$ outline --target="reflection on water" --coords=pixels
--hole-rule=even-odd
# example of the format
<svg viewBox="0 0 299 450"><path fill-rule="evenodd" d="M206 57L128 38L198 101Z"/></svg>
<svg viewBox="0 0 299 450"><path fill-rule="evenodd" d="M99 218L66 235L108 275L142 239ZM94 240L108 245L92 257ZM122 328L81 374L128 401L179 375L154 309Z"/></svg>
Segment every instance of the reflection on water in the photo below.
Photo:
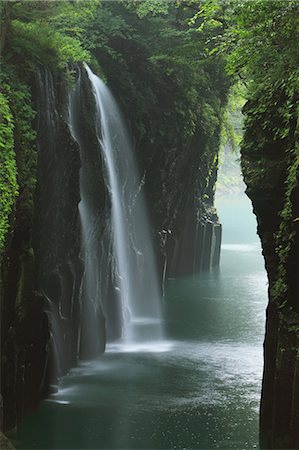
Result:
<svg viewBox="0 0 299 450"><path fill-rule="evenodd" d="M173 347L173 343L164 339L163 341L152 341L137 343L119 343L107 345L107 352L109 353L113 352L118 353L156 353L167 352Z"/></svg>
<svg viewBox="0 0 299 450"><path fill-rule="evenodd" d="M258 447L258 412L262 370L262 347L267 284L259 244L255 231L256 226L247 200L237 198L229 202L225 198L219 201L218 207L224 226L223 245L220 268L197 277L168 281L164 310L166 320L167 339L138 344L125 344L115 343L108 346L107 353L97 360L83 363L63 379L59 392L43 403L38 412L26 420L16 438L17 447L24 449L213 449L241 449Z"/></svg>

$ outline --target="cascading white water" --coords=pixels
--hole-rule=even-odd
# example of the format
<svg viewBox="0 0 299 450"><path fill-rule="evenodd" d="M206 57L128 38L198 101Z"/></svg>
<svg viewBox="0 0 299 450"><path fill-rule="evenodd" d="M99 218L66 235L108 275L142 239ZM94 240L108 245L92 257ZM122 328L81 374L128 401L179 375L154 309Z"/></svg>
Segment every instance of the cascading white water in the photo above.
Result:
<svg viewBox="0 0 299 450"><path fill-rule="evenodd" d="M133 342L151 339L158 339L162 337L162 331L160 307L160 300L161 296L155 266L154 256L142 189L143 184L139 179L132 148L128 134L118 107L112 95L106 85L86 66L86 70L91 83L96 105L96 127L97 135L103 154L106 171L107 183L111 198L112 216L112 228L114 243L116 280L123 311L124 325L124 340Z"/></svg>

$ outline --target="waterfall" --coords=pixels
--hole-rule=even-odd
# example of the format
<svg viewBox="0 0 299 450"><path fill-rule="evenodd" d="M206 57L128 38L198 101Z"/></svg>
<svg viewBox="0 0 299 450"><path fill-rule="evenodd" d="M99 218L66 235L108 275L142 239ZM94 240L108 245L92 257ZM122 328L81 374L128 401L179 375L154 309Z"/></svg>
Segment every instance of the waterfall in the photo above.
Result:
<svg viewBox="0 0 299 450"><path fill-rule="evenodd" d="M126 326L124 336L126 340L134 340L156 338L161 332L160 307L159 303L161 297L155 267L154 257L142 190L142 183L139 179L132 148L126 128L117 104L107 86L85 65L91 83L96 103L96 121L97 135L102 149L107 176L107 180L112 206L112 225L118 285L123 311L123 315ZM150 324L149 328L141 326Z"/></svg>
<svg viewBox="0 0 299 450"><path fill-rule="evenodd" d="M81 201L79 207L82 235L82 257L85 267L82 286L83 294L83 309L88 311L82 321L87 321L86 330L93 330L97 327L92 321L91 316L97 316L97 311L102 311L103 296L107 296L108 292L101 291L103 283L99 282L99 272L103 273L100 278L105 278L103 271L104 259L99 260L103 248L99 248L104 238L100 236L98 215L91 204L98 201L94 184L98 183L95 175L90 180L90 171L87 167L86 159L94 163L94 172L98 172L99 179L103 168L96 162L102 159L104 167L104 175L111 202L111 210L109 226L112 244L112 264L106 262L106 266L113 272L110 276L117 296L123 325L122 332L123 341L130 343L161 339L162 333L160 306L161 295L155 267L155 261L143 192L144 181L139 177L134 158L133 149L120 111L108 87L85 65L95 101L95 121L98 155L86 156L86 148L83 152L79 134L76 130L80 125L79 121L74 120L76 106L73 97L70 103L70 129L75 140L79 143L82 162L80 177ZM106 316L106 327L110 327Z"/></svg>

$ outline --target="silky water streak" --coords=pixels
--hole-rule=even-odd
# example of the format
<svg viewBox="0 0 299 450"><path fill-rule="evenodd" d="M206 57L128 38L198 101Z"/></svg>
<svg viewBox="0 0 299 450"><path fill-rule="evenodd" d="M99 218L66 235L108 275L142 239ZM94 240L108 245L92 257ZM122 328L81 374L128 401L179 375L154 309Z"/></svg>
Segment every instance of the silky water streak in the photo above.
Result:
<svg viewBox="0 0 299 450"><path fill-rule="evenodd" d="M88 76L91 83L96 105L96 127L97 135L103 154L108 188L111 198L111 214L115 259L115 265L117 289L121 300L124 323L124 330L123 337L126 342L137 342L162 338L161 310L160 303L161 295L155 267L155 262L148 219L142 190L143 184L139 176L135 162L131 143L120 111L108 87L85 65Z"/></svg>

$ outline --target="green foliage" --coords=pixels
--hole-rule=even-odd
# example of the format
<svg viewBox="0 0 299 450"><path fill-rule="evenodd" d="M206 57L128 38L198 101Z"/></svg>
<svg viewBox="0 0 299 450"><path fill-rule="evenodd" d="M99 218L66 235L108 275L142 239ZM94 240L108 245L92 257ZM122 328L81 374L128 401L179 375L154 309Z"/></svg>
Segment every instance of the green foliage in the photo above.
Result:
<svg viewBox="0 0 299 450"><path fill-rule="evenodd" d="M218 171L217 182L217 191L223 193L234 192L238 193L243 192L245 188L240 169L240 147L243 136L243 116L241 112L245 102L246 89L243 83L240 82L233 85L229 92L227 103L222 116L219 153L219 165L222 169Z"/></svg>
<svg viewBox="0 0 299 450"><path fill-rule="evenodd" d="M293 43L298 41L299 28L298 19L299 6L297 1L261 0L256 0L252 2L239 1L233 8L235 23L232 23L228 30L226 38L228 47L232 49L228 54L228 63L231 70L237 70L249 79L257 81L261 83L268 83L286 80L291 73L293 78L295 72L298 81L298 64L297 64L299 53L298 47Z"/></svg>
<svg viewBox="0 0 299 450"><path fill-rule="evenodd" d="M35 140L36 140L36 133L33 127L33 121L37 113L33 110L30 88L26 85L17 81L16 85L12 84L11 97L12 108L15 119L15 144L18 148L18 179L21 190L26 190L27 201L29 208L33 207L33 198L36 181L36 172L37 156Z"/></svg>
<svg viewBox="0 0 299 450"><path fill-rule="evenodd" d="M299 3L294 0L256 0L252 1L242 0L203 0L198 7L198 1L188 1L189 5L197 6L198 10L190 22L199 32L207 34L206 43L206 50L211 54L215 53L225 55L227 62L227 70L233 74L237 74L248 83L252 79L265 82L289 79L294 87L298 76L298 47L293 43L298 41L299 26L298 21Z"/></svg>
<svg viewBox="0 0 299 450"><path fill-rule="evenodd" d="M10 47L14 54L23 59L25 57L26 63L30 68L34 69L37 63L49 65L51 67L61 69L66 68L67 64L83 61L89 61L90 57L87 51L83 49L80 42L73 38L54 31L52 27L39 22L31 23L25 23L18 20L13 20L11 24L12 38L10 42Z"/></svg>
<svg viewBox="0 0 299 450"><path fill-rule="evenodd" d="M116 89L123 108L138 128L137 133L142 139L148 133L148 139L153 139L153 135L159 132L161 140L177 129L177 138L182 140L192 137L199 127L208 138L214 135L215 130L219 128L229 82L224 74L223 63L219 58L212 62L207 60L202 48L203 37L187 25L191 14L173 2L164 1L154 2L120 2L104 2L95 14L95 20L87 31L89 45L105 72L109 73L109 84Z"/></svg>
<svg viewBox="0 0 299 450"><path fill-rule="evenodd" d="M27 222L31 223L33 214L33 202L36 180L36 172L37 156L35 140L36 140L36 133L33 127L36 114L32 105L31 90L29 86L21 80L14 67L7 65L3 69L0 75L0 80L3 93L9 104L9 109L13 126L13 131L11 131L10 138L7 142L11 150L10 154L14 156L10 158L10 176L11 182L7 184L7 189L10 189L10 183L13 187L13 198L19 193L22 199L19 211L19 215L22 210L23 221L24 227ZM2 236L4 241L8 226L6 226ZM18 192L15 189L14 181L17 181L18 188Z"/></svg>
<svg viewBox="0 0 299 450"><path fill-rule="evenodd" d="M7 53L8 60L12 56L28 68L34 70L37 64L42 64L50 66L54 70L66 69L69 64L85 61L90 61L90 54L84 47L85 42L84 35L84 28L93 18L93 14L99 2L96 0L92 2L75 1L77 2L59 1L42 1L12 2L10 17L9 32L9 39Z"/></svg>
<svg viewBox="0 0 299 450"><path fill-rule="evenodd" d="M18 193L17 176L16 164L14 148L14 140L13 136L14 128L14 122L7 97L0 91L0 253L2 251L9 225L9 217L14 205L15 199Z"/></svg>
<svg viewBox="0 0 299 450"><path fill-rule="evenodd" d="M242 139L243 135L243 117L241 112L245 102L246 90L245 86L241 83L237 83L231 87L228 97L227 104L222 117L221 132L221 141L220 152L222 152L227 145L235 152L239 149Z"/></svg>
<svg viewBox="0 0 299 450"><path fill-rule="evenodd" d="M134 33L132 27L128 24L124 18L114 12L113 8L107 7L104 3L103 7L99 7L94 11L93 20L88 25L85 30L85 35L86 47L90 50L100 48L102 52L105 52L115 60L121 59L121 53L118 52L112 42L117 39L124 40L130 40L130 36Z"/></svg>
<svg viewBox="0 0 299 450"><path fill-rule="evenodd" d="M142 0L144 1L136 0L124 0L124 5L130 10L136 13L139 18L142 18L148 15L153 15L153 16L161 14L167 14L171 5L171 0Z"/></svg>

